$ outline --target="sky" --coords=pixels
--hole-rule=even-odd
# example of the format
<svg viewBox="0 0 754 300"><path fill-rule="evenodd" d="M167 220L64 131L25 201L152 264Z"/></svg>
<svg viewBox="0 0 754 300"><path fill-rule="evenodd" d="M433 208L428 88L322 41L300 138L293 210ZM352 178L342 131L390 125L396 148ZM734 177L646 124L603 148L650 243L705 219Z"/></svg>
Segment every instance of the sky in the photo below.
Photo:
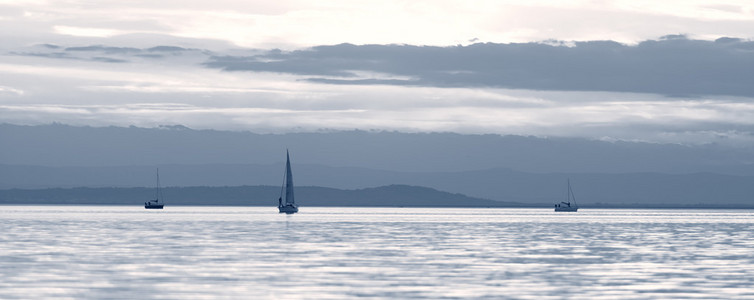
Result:
<svg viewBox="0 0 754 300"><path fill-rule="evenodd" d="M451 132L475 134L506 134L691 144L717 143L739 147L754 147L754 3L747 1L358 1L189 1L0 1L0 122L24 125L59 123L86 126L136 126L183 125L197 129L239 130L263 133L308 132L357 129L414 132Z"/></svg>

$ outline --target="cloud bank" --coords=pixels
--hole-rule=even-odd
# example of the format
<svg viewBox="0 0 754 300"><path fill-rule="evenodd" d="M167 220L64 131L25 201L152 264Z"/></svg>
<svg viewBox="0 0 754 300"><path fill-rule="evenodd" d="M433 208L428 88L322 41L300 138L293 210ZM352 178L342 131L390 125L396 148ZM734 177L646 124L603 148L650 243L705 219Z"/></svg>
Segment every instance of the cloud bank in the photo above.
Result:
<svg viewBox="0 0 754 300"><path fill-rule="evenodd" d="M212 56L205 66L230 71L274 72L306 76L308 81L331 84L367 84L445 87L483 87L540 90L632 92L687 97L691 96L722 95L754 97L754 42L733 38L720 38L714 41L694 40L681 36L667 36L657 40L648 40L635 45L628 45L607 41L492 44L482 43L467 46L445 47L401 45L357 45L347 44L314 47L310 49L287 52L273 51L251 56Z"/></svg>
<svg viewBox="0 0 754 300"><path fill-rule="evenodd" d="M754 4L738 0L676 0L654 1L647 0L565 1L541 0L536 1L494 0L461 1L455 0L331 0L326 2L291 0L264 1L260 0L235 1L231 0L200 1L196 0L132 1L6 1L0 2L0 34L6 44L26 45L43 41L54 43L75 41L88 44L113 43L118 36L151 34L156 36L131 40L129 46L166 42L157 35L219 41L241 47L267 49L277 47L287 49L344 43L377 44L452 45L471 41L490 42L525 42L549 39L572 40L614 40L630 44L669 33L690 33L700 38L713 39L725 35L751 37L754 20Z"/></svg>
<svg viewBox="0 0 754 300"><path fill-rule="evenodd" d="M289 51L236 48L212 50L166 43L143 47L101 44L46 44L0 49L0 122L19 124L41 124L59 122L76 125L151 127L166 124L180 124L195 128L278 132L358 129L421 132L433 131L587 137L596 139L691 143L721 143L754 146L754 91L750 81L754 67L754 46L751 41L735 38L701 40L680 36L668 36L631 45L610 41L514 43L480 43L464 46L366 45L340 44Z"/></svg>

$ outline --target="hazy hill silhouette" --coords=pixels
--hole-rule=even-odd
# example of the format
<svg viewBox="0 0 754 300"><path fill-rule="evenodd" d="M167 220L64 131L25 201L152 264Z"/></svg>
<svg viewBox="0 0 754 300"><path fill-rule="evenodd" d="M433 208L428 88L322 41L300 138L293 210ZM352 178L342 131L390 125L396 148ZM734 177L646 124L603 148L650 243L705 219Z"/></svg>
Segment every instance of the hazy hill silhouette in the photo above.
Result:
<svg viewBox="0 0 754 300"><path fill-rule="evenodd" d="M676 206L699 205L749 205L754 194L754 151L713 145L696 146L493 135L465 135L450 133L412 133L356 131L309 133L269 134L191 129L181 126L165 126L157 128L117 127L79 127L57 124L34 126L2 124L0 128L0 189L72 187L150 187L154 185L154 169L159 165L164 187L279 185L282 179L284 152L289 147L297 185L353 190L392 185L420 186L477 198L530 204L555 203L562 195L566 178L571 178L580 202L604 205L669 205ZM366 190L360 196L367 197Z"/></svg>
<svg viewBox="0 0 754 300"><path fill-rule="evenodd" d="M319 187L296 187L297 201L300 206L399 206L422 207L519 207L525 205L518 203L502 202L476 198L420 187L400 185L393 185L365 189L347 190ZM142 205L145 201L154 199L154 188L52 188L50 189L20 189L0 190L0 204L74 204L97 205ZM234 206L276 206L281 188L272 186L239 186L237 187L168 187L162 189L166 205L211 205Z"/></svg>

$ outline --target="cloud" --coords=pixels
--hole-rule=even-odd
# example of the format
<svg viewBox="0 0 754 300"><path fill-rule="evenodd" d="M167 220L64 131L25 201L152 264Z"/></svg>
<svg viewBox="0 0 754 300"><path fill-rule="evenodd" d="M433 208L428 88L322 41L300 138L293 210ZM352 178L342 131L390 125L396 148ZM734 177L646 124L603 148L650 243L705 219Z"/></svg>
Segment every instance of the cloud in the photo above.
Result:
<svg viewBox="0 0 754 300"><path fill-rule="evenodd" d="M35 46L13 49L0 66L4 89L0 93L0 122L27 124L58 122L80 125L156 126L160 124L180 124L195 128L277 132L360 129L417 132L434 131L588 137L609 140L633 140L688 143L724 142L728 144L754 145L754 101L752 97L716 96L721 89L729 95L749 94L735 92L747 78L745 69L753 48L748 40L730 37L709 41L691 39L683 35L672 35L631 45L610 41L566 42L556 41L502 44L483 43L449 47L399 45L331 45L293 51L248 49L206 50L183 44L160 43L151 45L39 43ZM679 97L680 90L657 89L676 80L696 77L665 69L672 65L688 73L704 70L731 70L719 78L691 81L704 89L683 91L688 97Z"/></svg>
<svg viewBox="0 0 754 300"><path fill-rule="evenodd" d="M593 41L566 43L541 42L500 44L488 43L448 47L400 45L358 45L346 44L313 47L309 49L286 52L275 50L252 56L213 56L205 66L230 71L276 72L307 76L309 81L333 84L380 84L449 87L485 87L540 90L596 91L651 93L675 96L727 95L754 97L754 86L749 79L754 78L754 42L735 38L722 38L712 41L690 39L683 35L669 35L656 40L647 40L633 46L611 41ZM356 72L388 74L409 79L386 79L358 76Z"/></svg>
<svg viewBox="0 0 754 300"><path fill-rule="evenodd" d="M0 86L0 96L21 96L25 93L23 92L25 91L11 87L5 86Z"/></svg>
<svg viewBox="0 0 754 300"><path fill-rule="evenodd" d="M66 48L65 51L70 52L80 51L95 52L103 52L109 54L122 54L137 53L141 52L141 49L126 47L108 47L97 45L95 46L71 47Z"/></svg>
<svg viewBox="0 0 754 300"><path fill-rule="evenodd" d="M18 50L10 51L10 55L63 59L89 61L112 63L125 63L140 59L145 59L153 61L157 60L164 61L169 58L192 57L199 57L199 59L206 60L212 52L208 50L203 50L173 46L155 46L147 48L123 47L96 45L82 46L64 47L52 44L41 44Z"/></svg>
<svg viewBox="0 0 754 300"><path fill-rule="evenodd" d="M126 33L118 30L111 29L95 28L75 27L71 26L54 26L54 31L59 34L76 36L91 37L108 37L116 35Z"/></svg>
<svg viewBox="0 0 754 300"><path fill-rule="evenodd" d="M699 99L670 99L657 95L596 92L547 92L543 91L367 85L324 85L301 82L287 93L262 90L246 90L239 85L232 91L218 88L145 86L125 87L94 87L72 92L78 96L79 104L55 102L54 97L45 104L10 103L0 106L1 121L17 124L39 124L53 121L77 125L107 126L111 125L152 127L162 124L180 124L199 129L251 130L255 132L307 132L325 129L338 130L393 130L405 132L439 132L517 134L541 136L574 136L598 139L683 143L712 143L754 146L754 104L732 99L705 100ZM211 77L211 73L201 73L206 77Z"/></svg>
<svg viewBox="0 0 754 300"><path fill-rule="evenodd" d="M609 39L631 44L670 32L680 32L711 39L727 35L751 37L753 4L738 0L660 1L643 0L577 1L521 1L479 0L474 2L451 0L417 0L409 2L397 0L334 0L325 2L292 0L266 1L255 0L245 1L126 1L103 0L94 2L78 1L0 1L0 34L5 44L26 45L37 42L76 41L81 44L113 44L111 40L124 35L146 35L190 38L206 40L212 39L237 46L264 49L275 47L290 49L347 42L359 44L382 44L399 43L443 46L476 42L525 42L549 39L570 40L594 40ZM164 39L150 38L137 43L168 44Z"/></svg>

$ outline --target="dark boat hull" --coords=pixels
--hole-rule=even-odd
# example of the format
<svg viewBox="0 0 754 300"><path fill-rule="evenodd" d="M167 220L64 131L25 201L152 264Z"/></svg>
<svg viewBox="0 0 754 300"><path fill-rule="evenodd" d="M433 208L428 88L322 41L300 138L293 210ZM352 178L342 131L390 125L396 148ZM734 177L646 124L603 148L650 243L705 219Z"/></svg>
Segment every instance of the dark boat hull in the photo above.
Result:
<svg viewBox="0 0 754 300"><path fill-rule="evenodd" d="M165 205L159 204L153 204L151 205L145 205L145 209L163 209L163 206Z"/></svg>
<svg viewBox="0 0 754 300"><path fill-rule="evenodd" d="M295 206L289 205L285 205L287 206L279 206L279 213L293 214L298 212L298 208Z"/></svg>
<svg viewBox="0 0 754 300"><path fill-rule="evenodd" d="M578 208L576 207L556 207L555 210L555 212L577 212Z"/></svg>

